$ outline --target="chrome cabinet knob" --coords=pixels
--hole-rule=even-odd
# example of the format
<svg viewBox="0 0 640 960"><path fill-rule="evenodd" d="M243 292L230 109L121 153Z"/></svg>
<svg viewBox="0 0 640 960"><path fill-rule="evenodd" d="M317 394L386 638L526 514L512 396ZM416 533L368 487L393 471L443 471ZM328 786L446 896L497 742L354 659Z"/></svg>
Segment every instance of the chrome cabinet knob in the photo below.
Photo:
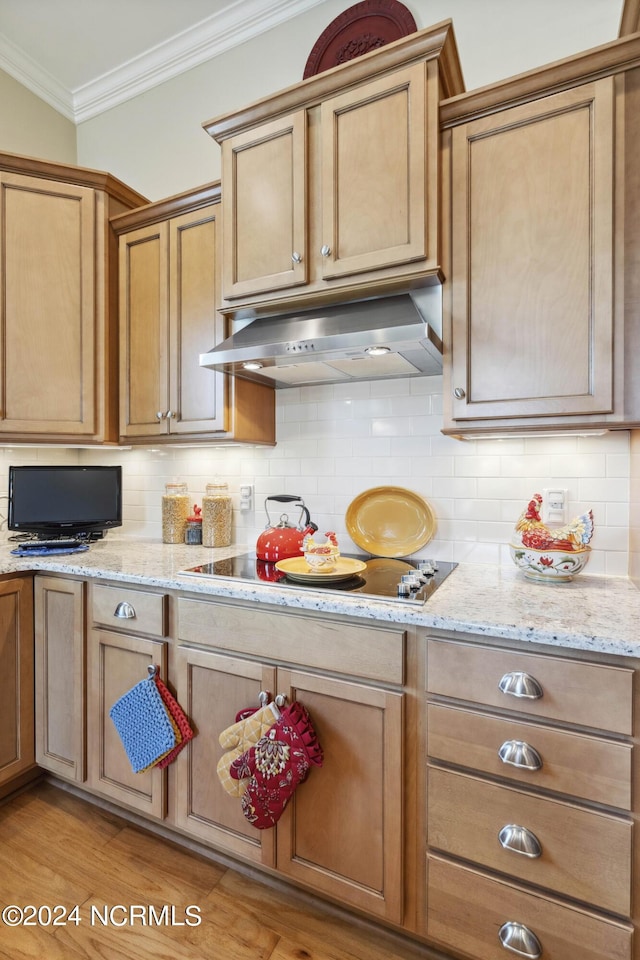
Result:
<svg viewBox="0 0 640 960"><path fill-rule="evenodd" d="M466 395L466 391L461 387L456 387L453 392L456 399L464 399Z"/></svg>
<svg viewBox="0 0 640 960"><path fill-rule="evenodd" d="M505 949L526 958L530 960L538 960L542 954L542 947L536 935L528 928L524 925L516 922L511 921L504 924L497 933L501 944Z"/></svg>
<svg viewBox="0 0 640 960"><path fill-rule="evenodd" d="M132 619L136 617L136 613L134 607L129 603L125 601L121 601L117 606L114 612L114 617L124 619Z"/></svg>
<svg viewBox="0 0 640 960"><path fill-rule="evenodd" d="M324 258L329 257L331 253L331 249L329 245L325 244L321 247L321 254Z"/></svg>
<svg viewBox="0 0 640 960"><path fill-rule="evenodd" d="M157 411L156 416L159 421L163 419L164 417L164 413L161 411Z"/></svg>
<svg viewBox="0 0 640 960"><path fill-rule="evenodd" d="M171 410L168 410L166 414L166 418L169 420L175 417L175 412Z"/></svg>
<svg viewBox="0 0 640 960"><path fill-rule="evenodd" d="M500 747L498 751L499 758L504 764L511 765L520 769L537 770L542 767L542 760L538 752L529 744L524 741L516 740L507 740Z"/></svg>
<svg viewBox="0 0 640 960"><path fill-rule="evenodd" d="M301 254L296 251L294 251L291 258L293 262L293 263L298 264L302 262L302 258Z"/></svg>
<svg viewBox="0 0 640 960"><path fill-rule="evenodd" d="M543 695L543 689L539 682L532 676L524 672L514 671L504 675L499 682L498 687L502 693L518 698L531 699L540 699Z"/></svg>
<svg viewBox="0 0 640 960"><path fill-rule="evenodd" d="M525 827L515 824L508 824L501 829L498 835L499 842L503 848L512 852L531 858L539 858L542 853L542 848L540 842L533 832Z"/></svg>

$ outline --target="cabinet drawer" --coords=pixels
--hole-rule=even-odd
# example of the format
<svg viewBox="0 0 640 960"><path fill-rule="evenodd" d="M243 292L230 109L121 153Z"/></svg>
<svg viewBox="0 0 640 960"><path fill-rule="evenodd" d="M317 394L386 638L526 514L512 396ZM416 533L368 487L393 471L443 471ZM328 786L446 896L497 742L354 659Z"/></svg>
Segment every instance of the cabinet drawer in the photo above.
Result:
<svg viewBox="0 0 640 960"><path fill-rule="evenodd" d="M515 922L524 925L535 934L542 948L541 956L547 960L631 960L632 930L629 925L609 920L584 910L567 905L552 897L526 891L508 882L490 877L472 868L452 863L431 855L428 859L428 898L427 935L440 943L480 960L505 960L509 956L516 956L502 946L498 934L504 923Z"/></svg>
<svg viewBox="0 0 640 960"><path fill-rule="evenodd" d="M628 735L632 734L632 691L633 671L625 668L457 642L428 639L428 689L431 693L559 720ZM509 674L525 673L536 681L539 687L539 697L531 699L503 692L499 686L500 681Z"/></svg>
<svg viewBox="0 0 640 960"><path fill-rule="evenodd" d="M528 786L544 788L627 810L631 809L631 774L632 748L630 744L601 739L579 733L515 719L493 716L479 712L432 702L428 707L428 755L435 759L508 779ZM499 751L504 747L508 758L508 747L517 748L520 743L534 750L528 769L500 760Z"/></svg>
<svg viewBox="0 0 640 960"><path fill-rule="evenodd" d="M548 888L559 893L625 916L630 915L632 823L628 821L567 803L529 794L462 774L430 766L428 773L428 840L429 846ZM506 825L522 826L532 833L540 844L540 856L532 857L503 847L497 837Z"/></svg>
<svg viewBox="0 0 640 960"><path fill-rule="evenodd" d="M159 637L164 637L167 632L167 595L151 593L141 590L134 590L117 586L93 585L91 593L91 607L93 623L126 632Z"/></svg>
<svg viewBox="0 0 640 960"><path fill-rule="evenodd" d="M399 627L383 628L328 619L321 620L294 614L265 611L258 606L255 610L229 604L178 598L178 637L181 642L198 644L312 668L326 670L393 684L402 684L404 675L404 630Z"/></svg>

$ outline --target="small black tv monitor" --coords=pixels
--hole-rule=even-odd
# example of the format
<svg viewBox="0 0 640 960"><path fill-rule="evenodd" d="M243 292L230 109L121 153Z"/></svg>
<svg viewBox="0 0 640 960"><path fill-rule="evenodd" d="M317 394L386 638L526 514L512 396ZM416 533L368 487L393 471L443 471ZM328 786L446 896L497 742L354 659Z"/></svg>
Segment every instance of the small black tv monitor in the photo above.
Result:
<svg viewBox="0 0 640 960"><path fill-rule="evenodd" d="M110 529L122 525L122 466L9 466L8 527L13 531L32 534L41 539L75 536L97 539Z"/></svg>

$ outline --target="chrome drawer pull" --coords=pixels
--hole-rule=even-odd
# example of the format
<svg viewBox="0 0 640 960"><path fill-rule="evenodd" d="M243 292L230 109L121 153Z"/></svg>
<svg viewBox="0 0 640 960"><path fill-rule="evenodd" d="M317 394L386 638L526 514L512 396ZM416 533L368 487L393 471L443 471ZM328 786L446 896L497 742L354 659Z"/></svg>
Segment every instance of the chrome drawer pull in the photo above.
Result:
<svg viewBox="0 0 640 960"><path fill-rule="evenodd" d="M537 858L541 856L542 850L539 840L532 832L525 827L514 824L508 824L503 827L499 833L498 838L501 846L505 849L530 858Z"/></svg>
<svg viewBox="0 0 640 960"><path fill-rule="evenodd" d="M524 957L536 960L542 956L542 947L538 939L530 929L520 923L514 922L507 922L499 929L498 936L501 944L505 949Z"/></svg>
<svg viewBox="0 0 640 960"><path fill-rule="evenodd" d="M130 603L125 601L118 603L114 613L114 617L125 619L132 619L136 617L136 611Z"/></svg>
<svg viewBox="0 0 640 960"><path fill-rule="evenodd" d="M535 699L540 699L543 695L543 690L539 682L532 676L524 672L515 671L505 674L500 680L498 685L501 692L518 698Z"/></svg>
<svg viewBox="0 0 640 960"><path fill-rule="evenodd" d="M520 769L534 770L539 770L542 766L542 760L536 749L524 741L516 740L507 740L500 747L498 751L498 756L502 762Z"/></svg>

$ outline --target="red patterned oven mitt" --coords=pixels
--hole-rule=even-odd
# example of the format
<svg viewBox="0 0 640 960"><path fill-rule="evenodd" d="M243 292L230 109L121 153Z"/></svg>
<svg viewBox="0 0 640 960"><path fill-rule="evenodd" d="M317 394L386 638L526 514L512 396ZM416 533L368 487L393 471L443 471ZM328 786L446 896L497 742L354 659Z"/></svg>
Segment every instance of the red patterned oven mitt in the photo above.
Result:
<svg viewBox="0 0 640 960"><path fill-rule="evenodd" d="M323 750L318 742L307 709L297 701L283 710L280 717L263 738L253 747L246 751L231 764L229 771L232 778L238 780L249 778L241 803L244 816L257 829L266 829L275 825L295 790L306 777L312 765L323 766Z"/></svg>

